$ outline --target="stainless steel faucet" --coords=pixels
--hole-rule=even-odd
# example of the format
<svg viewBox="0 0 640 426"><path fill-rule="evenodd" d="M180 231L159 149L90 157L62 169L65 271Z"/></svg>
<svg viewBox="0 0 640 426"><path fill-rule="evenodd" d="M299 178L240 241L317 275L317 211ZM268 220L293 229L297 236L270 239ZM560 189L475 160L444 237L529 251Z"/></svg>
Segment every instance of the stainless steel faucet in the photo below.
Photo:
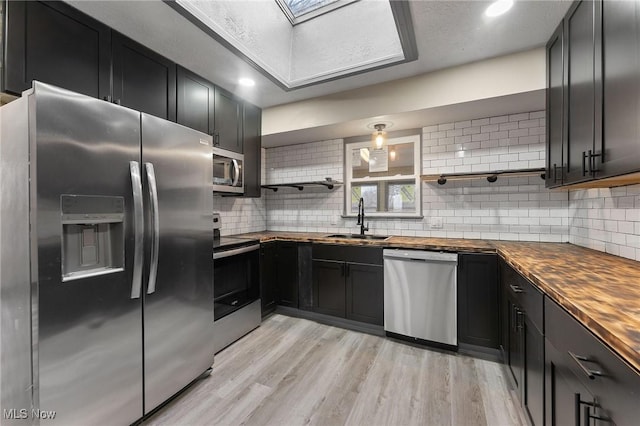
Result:
<svg viewBox="0 0 640 426"><path fill-rule="evenodd" d="M360 227L360 235L364 235L365 231L369 231L368 225L368 223L366 227L364 220L365 216L364 207L364 201L362 197L361 197L359 201L358 208L357 225L361 226Z"/></svg>

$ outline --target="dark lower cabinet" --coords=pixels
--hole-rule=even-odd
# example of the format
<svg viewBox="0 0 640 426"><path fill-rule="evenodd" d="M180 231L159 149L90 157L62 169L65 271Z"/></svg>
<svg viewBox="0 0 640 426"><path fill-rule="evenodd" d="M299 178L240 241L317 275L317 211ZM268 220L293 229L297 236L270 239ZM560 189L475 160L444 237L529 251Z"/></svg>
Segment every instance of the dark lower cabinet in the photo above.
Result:
<svg viewBox="0 0 640 426"><path fill-rule="evenodd" d="M20 1L4 2L6 16L5 21L5 56L3 90L18 95L32 85L33 79L101 99L110 95L111 61L111 29L62 2Z"/></svg>
<svg viewBox="0 0 640 426"><path fill-rule="evenodd" d="M357 321L369 323L377 325L384 325L384 320L383 312L384 306L384 275L382 266L351 263L346 263L346 318Z"/></svg>
<svg viewBox="0 0 640 426"><path fill-rule="evenodd" d="M457 281L457 302L458 342L497 349L499 345L499 318L498 263L496 254L482 254L460 253L458 258Z"/></svg>
<svg viewBox="0 0 640 426"><path fill-rule="evenodd" d="M336 261L318 260L312 260L313 270L313 283L314 305L314 311L320 313L344 318L346 314L345 263Z"/></svg>
<svg viewBox="0 0 640 426"><path fill-rule="evenodd" d="M524 316L524 330L522 330L524 346L524 375L525 384L522 399L523 405L533 425L543 426L544 422L544 369L545 357L544 337L528 316Z"/></svg>
<svg viewBox="0 0 640 426"><path fill-rule="evenodd" d="M176 64L136 42L113 31L112 39L113 82L112 101L121 105L165 119L176 122Z"/></svg>
<svg viewBox="0 0 640 426"><path fill-rule="evenodd" d="M545 343L546 359L546 404L545 424L549 426L578 425L578 426L595 424L590 420L591 410L595 404L593 396L580 381L577 376L570 368L561 352L556 349L547 338Z"/></svg>
<svg viewBox="0 0 640 426"><path fill-rule="evenodd" d="M320 313L377 325L383 325L384 299L384 278L382 262L382 248L314 244L312 253L313 259L313 311Z"/></svg>
<svg viewBox="0 0 640 426"><path fill-rule="evenodd" d="M277 242L276 266L277 272L277 303L282 306L298 308L298 244L294 242Z"/></svg>
<svg viewBox="0 0 640 426"><path fill-rule="evenodd" d="M500 345L502 349L505 363L516 388L517 394L531 424L537 426L544 425L544 410L545 388L544 374L545 369L544 320L544 296L537 288L507 264L500 260L500 270L501 298L500 302L501 322Z"/></svg>
<svg viewBox="0 0 640 426"><path fill-rule="evenodd" d="M547 298L545 302L546 344L546 413L547 425L638 425L640 417L640 374L626 363L558 304Z"/></svg>
<svg viewBox="0 0 640 426"><path fill-rule="evenodd" d="M268 242L261 244L260 252L260 292L262 312L263 317L275 310L277 303L277 271L276 266L277 244L276 242Z"/></svg>

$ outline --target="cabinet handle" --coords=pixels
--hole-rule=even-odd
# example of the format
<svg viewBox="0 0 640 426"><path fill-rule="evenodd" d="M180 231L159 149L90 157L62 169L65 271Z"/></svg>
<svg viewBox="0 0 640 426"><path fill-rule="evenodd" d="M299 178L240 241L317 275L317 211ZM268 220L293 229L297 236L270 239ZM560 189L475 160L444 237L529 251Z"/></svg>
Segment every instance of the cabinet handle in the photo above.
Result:
<svg viewBox="0 0 640 426"><path fill-rule="evenodd" d="M516 326L517 330L522 330L524 327L524 311L520 310L521 309L516 308Z"/></svg>
<svg viewBox="0 0 640 426"><path fill-rule="evenodd" d="M586 357L575 354L568 350L569 355L580 368L583 373L591 380L595 380L596 376L603 376L602 371L598 370L592 370L586 367L582 362L593 362Z"/></svg>
<svg viewBox="0 0 640 426"><path fill-rule="evenodd" d="M347 276L347 278L350 274L350 266L349 264L345 264L345 269L346 271L345 276Z"/></svg>
<svg viewBox="0 0 640 426"><path fill-rule="evenodd" d="M525 292L518 286L513 284L508 285L510 286L511 290L515 293L521 293Z"/></svg>
<svg viewBox="0 0 640 426"><path fill-rule="evenodd" d="M589 150L589 160L590 158L589 165L589 172L595 177L595 173L599 171L596 167L596 158L600 157L603 155L601 154L593 154L591 150Z"/></svg>
<svg viewBox="0 0 640 426"><path fill-rule="evenodd" d="M582 176L586 176L587 173L586 166L587 153L583 151L582 154Z"/></svg>

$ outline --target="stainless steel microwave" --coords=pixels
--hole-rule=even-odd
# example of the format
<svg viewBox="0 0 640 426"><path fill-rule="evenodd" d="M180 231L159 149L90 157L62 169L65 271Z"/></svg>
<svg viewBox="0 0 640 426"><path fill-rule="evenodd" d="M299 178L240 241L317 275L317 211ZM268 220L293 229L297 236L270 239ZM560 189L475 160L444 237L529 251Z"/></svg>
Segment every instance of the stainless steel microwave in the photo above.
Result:
<svg viewBox="0 0 640 426"><path fill-rule="evenodd" d="M219 148L213 147L213 192L244 194L244 155Z"/></svg>

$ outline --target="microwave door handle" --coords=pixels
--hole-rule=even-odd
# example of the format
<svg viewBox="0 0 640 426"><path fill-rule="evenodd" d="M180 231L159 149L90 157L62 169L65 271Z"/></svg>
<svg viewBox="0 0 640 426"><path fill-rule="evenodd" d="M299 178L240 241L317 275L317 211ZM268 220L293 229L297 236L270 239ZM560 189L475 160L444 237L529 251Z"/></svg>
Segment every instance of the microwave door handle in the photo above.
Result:
<svg viewBox="0 0 640 426"><path fill-rule="evenodd" d="M240 177L240 170L238 161L236 159L232 159L232 161L234 172L234 177L232 185L233 186L235 187L239 185L238 184Z"/></svg>
<svg viewBox="0 0 640 426"><path fill-rule="evenodd" d="M149 280L147 294L155 293L158 264L159 244L159 236L160 232L159 225L159 213L158 202L157 185L153 163L145 163L145 167L147 175L149 194L151 201L150 210L153 230L151 244L151 254Z"/></svg>
<svg viewBox="0 0 640 426"><path fill-rule="evenodd" d="M131 299L136 299L140 297L142 281L143 259L144 218L143 213L142 184L139 163L135 161L130 161L130 172L132 184L133 202L134 230L134 248L133 271L131 294Z"/></svg>

